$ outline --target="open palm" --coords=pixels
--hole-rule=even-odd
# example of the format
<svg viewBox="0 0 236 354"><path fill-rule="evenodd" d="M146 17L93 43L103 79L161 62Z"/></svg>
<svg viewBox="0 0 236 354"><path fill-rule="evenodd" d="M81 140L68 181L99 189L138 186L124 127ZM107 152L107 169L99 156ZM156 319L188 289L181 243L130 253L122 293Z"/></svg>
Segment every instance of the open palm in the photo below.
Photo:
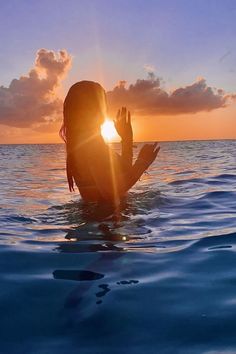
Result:
<svg viewBox="0 0 236 354"><path fill-rule="evenodd" d="M131 122L131 116L129 110L128 113L126 107L122 107L122 109L120 110L118 110L116 118L114 121L114 124L117 131L122 140L128 141L132 141L133 139L133 134Z"/></svg>

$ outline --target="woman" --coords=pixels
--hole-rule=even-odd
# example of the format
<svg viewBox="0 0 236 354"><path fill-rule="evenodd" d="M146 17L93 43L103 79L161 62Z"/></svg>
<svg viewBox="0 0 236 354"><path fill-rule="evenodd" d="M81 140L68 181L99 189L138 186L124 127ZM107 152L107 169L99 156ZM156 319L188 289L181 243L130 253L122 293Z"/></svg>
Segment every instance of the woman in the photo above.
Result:
<svg viewBox="0 0 236 354"><path fill-rule="evenodd" d="M130 113L124 107L118 112L115 123L115 126L122 140L122 155L115 153L104 141L101 134L100 128L106 117L106 97L104 89L98 83L90 81L80 81L73 85L69 90L64 102L64 119L59 134L65 142L67 155L66 162L67 178L70 191L74 190L73 179L79 190L82 197L85 201L99 202L108 201L112 203L116 206L119 205L120 200L126 193L137 181L154 160L160 148L156 144L147 144L143 146L134 164L132 164L132 151L133 137L130 119Z"/></svg>

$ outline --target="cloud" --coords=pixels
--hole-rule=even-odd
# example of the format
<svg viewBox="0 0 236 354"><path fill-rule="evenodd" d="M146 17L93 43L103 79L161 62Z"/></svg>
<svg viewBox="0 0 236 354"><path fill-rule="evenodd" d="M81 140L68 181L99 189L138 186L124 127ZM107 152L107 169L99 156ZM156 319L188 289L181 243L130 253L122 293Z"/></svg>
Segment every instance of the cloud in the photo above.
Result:
<svg viewBox="0 0 236 354"><path fill-rule="evenodd" d="M36 127L36 128L42 124L46 124L51 121L54 122L60 117L61 120L62 108L62 101L57 92L62 80L66 76L71 65L71 57L66 50L62 50L57 53L44 49L40 49L37 53L34 67L30 71L27 76L22 76L18 79L13 79L8 87L0 86L0 124L2 124L14 127Z"/></svg>
<svg viewBox="0 0 236 354"><path fill-rule="evenodd" d="M144 70L149 74L154 74L156 70L154 65L146 64L144 66Z"/></svg>
<svg viewBox="0 0 236 354"><path fill-rule="evenodd" d="M225 107L233 99L235 99L235 95L228 95L221 89L216 89L208 86L204 78L200 78L192 84L187 86L178 88L169 93L161 87L161 79L157 77L151 72L150 72L147 79L142 80L138 79L135 84L132 84L126 89L126 81L120 81L118 85L111 91L107 93L109 109L112 114L113 112L122 106L128 106L126 107L138 115L148 116L149 115L167 115L190 114L205 111L211 111L215 109Z"/></svg>
<svg viewBox="0 0 236 354"><path fill-rule="evenodd" d="M26 76L22 76L18 79L13 79L8 87L0 86L0 125L3 125L16 128L32 128L40 133L57 131L62 119L63 100L58 96L58 88L70 69L72 58L65 49L57 52L41 49L37 52L34 66ZM210 111L227 106L231 100L235 99L236 95L227 94L221 89L216 89L208 86L204 78L200 78L190 85L178 88L169 92L162 87L162 79L154 75L154 67L146 64L145 69L148 73L147 79L139 79L133 84L127 85L126 81L120 81L118 85L112 90L107 92L108 105L110 113L114 114L120 107L125 106L137 115L144 116L190 114L205 111Z"/></svg>

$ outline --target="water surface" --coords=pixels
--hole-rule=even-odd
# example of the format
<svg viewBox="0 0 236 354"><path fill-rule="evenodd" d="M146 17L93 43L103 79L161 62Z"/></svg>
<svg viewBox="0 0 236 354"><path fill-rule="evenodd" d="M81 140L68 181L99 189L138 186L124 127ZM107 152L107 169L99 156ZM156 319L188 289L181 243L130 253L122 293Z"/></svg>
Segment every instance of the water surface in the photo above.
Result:
<svg viewBox="0 0 236 354"><path fill-rule="evenodd" d="M40 145L0 145L0 281L0 320L1 354L16 354L134 353L236 353L236 141L185 142L162 143L158 159L149 171L130 192L123 203L120 222L115 223L108 210L84 205L78 193L69 193L65 175L65 152L63 144ZM136 152L143 144L137 144ZM119 145L114 145L115 149L119 150Z"/></svg>

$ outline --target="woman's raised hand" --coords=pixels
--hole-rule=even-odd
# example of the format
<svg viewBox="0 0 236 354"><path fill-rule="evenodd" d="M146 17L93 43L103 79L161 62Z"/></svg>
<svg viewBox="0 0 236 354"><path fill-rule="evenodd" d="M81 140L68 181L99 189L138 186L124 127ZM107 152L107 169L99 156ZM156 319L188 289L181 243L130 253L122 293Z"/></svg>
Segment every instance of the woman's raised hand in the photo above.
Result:
<svg viewBox="0 0 236 354"><path fill-rule="evenodd" d="M122 107L122 109L117 111L116 119L114 120L114 124L117 131L117 132L123 141L133 141L133 134L131 122L131 116L129 110L128 113L126 107Z"/></svg>
<svg viewBox="0 0 236 354"><path fill-rule="evenodd" d="M145 144L141 149L137 158L136 163L140 163L144 165L145 169L149 167L155 159L161 147L157 146L157 142L153 144Z"/></svg>

